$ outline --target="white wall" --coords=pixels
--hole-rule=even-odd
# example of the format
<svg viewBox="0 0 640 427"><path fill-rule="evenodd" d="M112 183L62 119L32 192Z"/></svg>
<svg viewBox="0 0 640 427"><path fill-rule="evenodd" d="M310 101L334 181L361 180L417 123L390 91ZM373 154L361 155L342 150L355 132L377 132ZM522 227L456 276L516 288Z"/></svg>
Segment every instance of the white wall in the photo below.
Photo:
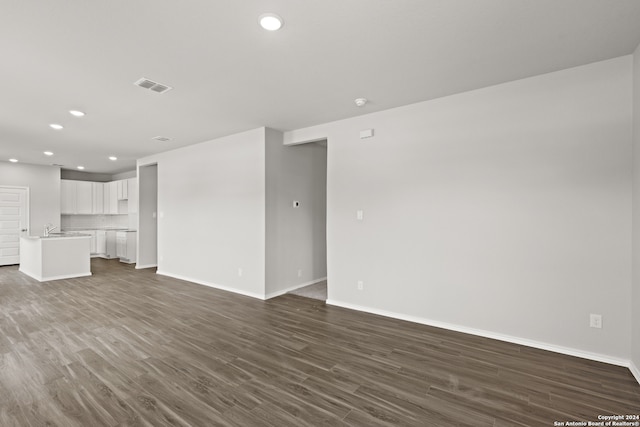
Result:
<svg viewBox="0 0 640 427"><path fill-rule="evenodd" d="M51 166L42 166L16 163L0 162L0 185L25 187L29 187L30 203L30 234L34 235L38 235L42 234L44 225L50 223L58 227L60 226L60 168Z"/></svg>
<svg viewBox="0 0 640 427"><path fill-rule="evenodd" d="M628 56L319 126L285 133L286 144L328 137L328 261L329 303L357 308L623 364L630 360L631 290L631 57ZM603 329L589 328L589 313L603 315ZM375 128L375 138L359 140L359 130ZM355 220L358 209L364 210L364 221ZM364 290L357 291L358 280L364 281Z"/></svg>
<svg viewBox="0 0 640 427"><path fill-rule="evenodd" d="M158 164L158 273L164 274L245 294L260 298L264 298L265 278L265 134L264 127L238 134L166 152L138 160L138 167L154 163ZM238 275L240 268L243 276Z"/></svg>
<svg viewBox="0 0 640 427"><path fill-rule="evenodd" d="M270 129L266 129L266 289L267 298L278 295L289 290L322 280L326 277L326 147L315 143L292 146L283 146L283 133ZM293 209L293 201L300 201L300 206Z"/></svg>
<svg viewBox="0 0 640 427"><path fill-rule="evenodd" d="M157 204L158 197L157 174L157 164L140 167L138 171L138 197L139 201L138 218L137 268L143 268L157 266Z"/></svg>
<svg viewBox="0 0 640 427"><path fill-rule="evenodd" d="M634 53L633 70L633 139L634 147L633 156L634 168L633 191L633 263L632 316L632 357L631 355L632 364L631 369L639 383L640 381L640 45Z"/></svg>

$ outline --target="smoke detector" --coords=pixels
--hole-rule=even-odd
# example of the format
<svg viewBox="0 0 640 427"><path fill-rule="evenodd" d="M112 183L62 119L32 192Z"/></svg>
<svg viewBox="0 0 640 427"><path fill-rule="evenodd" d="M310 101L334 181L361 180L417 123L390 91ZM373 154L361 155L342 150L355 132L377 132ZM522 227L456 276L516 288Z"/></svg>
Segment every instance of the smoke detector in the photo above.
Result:
<svg viewBox="0 0 640 427"><path fill-rule="evenodd" d="M365 98L356 98L354 101L357 107L362 107L367 103L367 99Z"/></svg>

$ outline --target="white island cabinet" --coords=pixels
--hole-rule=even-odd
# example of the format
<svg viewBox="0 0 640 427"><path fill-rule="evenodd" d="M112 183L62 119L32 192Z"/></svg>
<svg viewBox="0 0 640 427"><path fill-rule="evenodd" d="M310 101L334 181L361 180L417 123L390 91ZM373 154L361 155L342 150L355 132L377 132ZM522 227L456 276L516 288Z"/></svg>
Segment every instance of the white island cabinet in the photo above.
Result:
<svg viewBox="0 0 640 427"><path fill-rule="evenodd" d="M41 282L62 279L87 276L91 276L90 263L91 236L85 235L70 235L66 236L45 237L29 236L20 238L20 264L19 271Z"/></svg>

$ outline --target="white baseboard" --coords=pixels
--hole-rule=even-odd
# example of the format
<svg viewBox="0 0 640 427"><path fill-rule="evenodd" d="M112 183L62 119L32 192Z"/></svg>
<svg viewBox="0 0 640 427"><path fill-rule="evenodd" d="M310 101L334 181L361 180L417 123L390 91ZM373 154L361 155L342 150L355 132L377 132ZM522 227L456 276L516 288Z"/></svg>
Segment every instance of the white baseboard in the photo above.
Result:
<svg viewBox="0 0 640 427"><path fill-rule="evenodd" d="M263 300L265 299L264 295L256 293L248 292L243 290L228 286L221 285L189 277L178 275L163 271L158 270L156 274L162 275L173 278L190 282L197 284L202 285L221 290L230 292Z"/></svg>
<svg viewBox="0 0 640 427"><path fill-rule="evenodd" d="M37 274L21 269L19 271L27 275L40 282L44 282L58 280L75 278L91 276L93 274L90 272L75 274L64 275L50 276L44 276Z"/></svg>
<svg viewBox="0 0 640 427"><path fill-rule="evenodd" d="M635 378L639 385L640 383L640 369L635 364L632 360L630 363L629 369Z"/></svg>
<svg viewBox="0 0 640 427"><path fill-rule="evenodd" d="M630 367L630 361L606 355L551 344L483 330L461 326L423 318L361 306L334 300L327 300L326 304L388 317L411 322L455 331L483 337L512 343L582 358L625 367ZM640 378L636 369L635 375L636 379Z"/></svg>
<svg viewBox="0 0 640 427"><path fill-rule="evenodd" d="M265 295L265 299L270 299L287 293L300 288L318 283L327 280L327 276L323 278L316 279L300 284L295 285L284 289L269 293Z"/></svg>
<svg viewBox="0 0 640 427"><path fill-rule="evenodd" d="M141 269L152 268L157 267L157 264L152 264L142 265L136 264L136 269Z"/></svg>

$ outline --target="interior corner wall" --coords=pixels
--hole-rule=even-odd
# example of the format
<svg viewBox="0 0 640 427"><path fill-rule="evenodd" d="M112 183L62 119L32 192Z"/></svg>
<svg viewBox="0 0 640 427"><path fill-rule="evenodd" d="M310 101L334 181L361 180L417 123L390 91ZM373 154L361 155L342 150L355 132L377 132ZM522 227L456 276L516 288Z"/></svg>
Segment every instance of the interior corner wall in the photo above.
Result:
<svg viewBox="0 0 640 427"><path fill-rule="evenodd" d="M44 224L52 224L60 228L60 171L59 167L0 162L0 185L23 187L29 187L30 209L29 221L30 225L29 234L34 235L41 235Z"/></svg>
<svg viewBox="0 0 640 427"><path fill-rule="evenodd" d="M283 133L267 128L265 149L266 159L266 294L268 298L285 292L326 278L326 173L327 147L314 143L293 146L283 146ZM298 208L293 207L294 200L300 203Z"/></svg>
<svg viewBox="0 0 640 427"><path fill-rule="evenodd" d="M158 273L259 298L264 298L265 278L265 132L263 128L253 130L166 152L138 160L138 166L154 163L158 164Z"/></svg>
<svg viewBox="0 0 640 427"><path fill-rule="evenodd" d="M77 170L61 169L60 174L60 179L81 181L104 182L114 181L112 174L107 174L86 172Z"/></svg>
<svg viewBox="0 0 640 427"><path fill-rule="evenodd" d="M620 364L628 364L630 356L631 314L631 104L632 56L618 58L286 133L287 144L315 139L322 135L328 138L328 303L455 329ZM590 313L602 314L603 328L589 328ZM374 129L374 138L359 139L360 130ZM357 220L356 211L363 210L363 220ZM363 281L363 290L358 290L357 281Z"/></svg>
<svg viewBox="0 0 640 427"><path fill-rule="evenodd" d="M137 171L135 170L131 170L133 171L128 171L112 175L110 181L114 181L128 179L137 177Z"/></svg>
<svg viewBox="0 0 640 427"><path fill-rule="evenodd" d="M633 169L634 173L633 180L633 271L632 294L632 324L631 339L632 343L631 369L640 384L640 47L639 45L633 56L633 161Z"/></svg>
<svg viewBox="0 0 640 427"><path fill-rule="evenodd" d="M138 181L139 191L138 227L137 264L138 268L145 268L157 265L157 198L158 194L157 177L157 164L140 166L138 170Z"/></svg>

